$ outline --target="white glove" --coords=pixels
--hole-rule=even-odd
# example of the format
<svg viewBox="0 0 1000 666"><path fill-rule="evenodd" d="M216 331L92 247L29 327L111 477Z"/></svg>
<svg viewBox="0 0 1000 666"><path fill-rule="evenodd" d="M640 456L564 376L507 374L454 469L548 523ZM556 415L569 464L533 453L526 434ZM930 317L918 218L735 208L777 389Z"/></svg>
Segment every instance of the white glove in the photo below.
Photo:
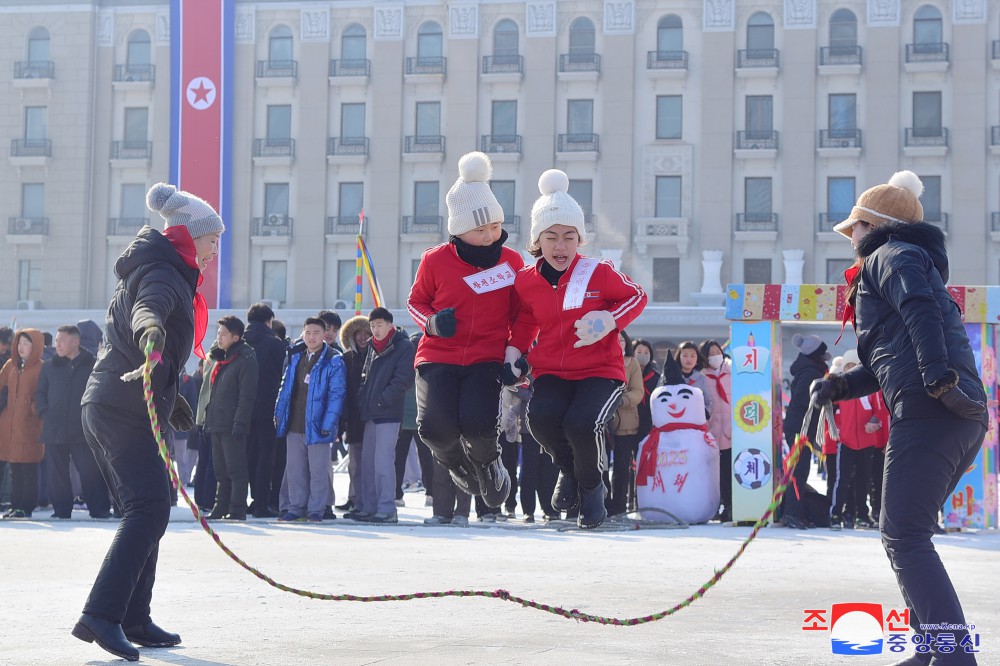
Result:
<svg viewBox="0 0 1000 666"><path fill-rule="evenodd" d="M591 345L597 342L615 330L617 323L609 311L591 311L575 322L576 333L579 340L574 344L574 348Z"/></svg>
<svg viewBox="0 0 1000 666"><path fill-rule="evenodd" d="M505 349L504 360L504 364L509 366L514 377L517 378L521 376L521 369L515 363L522 357L522 353L518 348L511 346L507 346Z"/></svg>

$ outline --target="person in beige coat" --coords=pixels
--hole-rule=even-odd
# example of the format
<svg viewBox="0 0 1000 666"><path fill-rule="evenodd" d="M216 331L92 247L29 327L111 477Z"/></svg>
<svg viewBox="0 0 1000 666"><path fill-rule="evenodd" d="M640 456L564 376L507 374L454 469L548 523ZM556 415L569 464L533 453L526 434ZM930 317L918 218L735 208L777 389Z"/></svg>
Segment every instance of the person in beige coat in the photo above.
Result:
<svg viewBox="0 0 1000 666"><path fill-rule="evenodd" d="M644 397L644 389L642 369L634 357L631 339L625 331L619 331L619 340L624 356L626 384L621 402L609 426L613 435L614 446L613 450L612 489L608 511L611 516L623 514L627 511L630 488L634 487L634 479L633 464L641 437L638 432L640 423L638 408Z"/></svg>
<svg viewBox="0 0 1000 666"><path fill-rule="evenodd" d="M22 329L15 334L13 354L0 370L0 390L7 389L7 403L0 417L0 459L9 463L12 471L11 496L11 507L3 518L30 518L37 502L38 466L44 456L44 446L41 441L42 422L36 412L35 395L43 362L41 358L44 346L42 333L36 329Z"/></svg>
<svg viewBox="0 0 1000 666"><path fill-rule="evenodd" d="M721 507L717 517L722 523L731 521L732 499L732 409L731 400L732 390L731 386L732 374L731 363L728 356L724 353L720 344L715 339L708 339L701 344L700 351L703 357L707 359L708 367L702 370L708 389L712 394L714 406L708 421L709 432L714 436L720 450L720 475Z"/></svg>

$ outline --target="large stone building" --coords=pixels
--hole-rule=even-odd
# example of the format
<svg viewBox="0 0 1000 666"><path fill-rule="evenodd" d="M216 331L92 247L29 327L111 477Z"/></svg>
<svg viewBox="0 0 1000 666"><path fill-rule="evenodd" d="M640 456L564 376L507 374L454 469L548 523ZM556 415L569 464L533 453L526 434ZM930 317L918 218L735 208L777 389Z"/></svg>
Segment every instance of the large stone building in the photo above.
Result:
<svg viewBox="0 0 1000 666"><path fill-rule="evenodd" d="M554 166L566 170L592 230L590 252L611 258L648 287L652 306L670 306L670 322L721 325L721 288L728 282L834 282L852 254L848 241L831 232L862 190L907 167L924 178L926 218L947 228L954 261L953 283L995 283L1000 275L1000 85L1000 5L982 0L847 0L511 1L353 0L318 2L235 2L233 204L225 241L232 244L231 301L235 308L265 298L287 308L329 307L354 298L356 217L363 206L368 220L367 238L389 305L402 306L423 249L447 239L445 199L462 153L479 148L494 157L494 188L505 209L512 245L524 248L539 173ZM10 142L9 159L0 160L0 207L8 225L0 250L0 308L101 308L115 285L110 266L139 226L149 219L142 197L149 184L167 178L170 148L170 6L165 0L0 0L0 127Z"/></svg>

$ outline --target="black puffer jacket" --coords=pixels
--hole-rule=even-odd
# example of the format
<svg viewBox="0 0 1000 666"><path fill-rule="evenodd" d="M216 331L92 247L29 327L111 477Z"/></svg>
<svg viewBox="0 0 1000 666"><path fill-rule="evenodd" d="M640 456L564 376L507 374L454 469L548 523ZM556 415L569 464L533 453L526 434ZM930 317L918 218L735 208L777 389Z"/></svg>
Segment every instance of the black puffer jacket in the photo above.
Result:
<svg viewBox="0 0 1000 666"><path fill-rule="evenodd" d="M374 344L370 343L364 362L358 400L360 417L363 422L402 422L404 407L404 398L407 390L414 384L415 378L414 362L415 350L405 331L397 327L388 346L379 354L375 353Z"/></svg>
<svg viewBox="0 0 1000 666"><path fill-rule="evenodd" d="M986 397L958 306L945 287L949 272L943 231L928 223L879 225L863 238L857 252L864 260L857 291L855 321L861 365L846 374L850 397L859 397L881 389L893 418L954 418L953 414L929 393L948 388L949 369L957 373L959 386L970 398L985 403Z"/></svg>
<svg viewBox="0 0 1000 666"><path fill-rule="evenodd" d="M81 400L96 359L93 354L81 347L77 356L73 360L57 356L42 366L35 397L35 405L38 415L43 421L42 437L41 441L46 444L68 444L85 442L81 416Z"/></svg>
<svg viewBox="0 0 1000 666"><path fill-rule="evenodd" d="M269 422L273 421L275 405L282 377L283 366L287 348L286 343L278 338L266 324L259 322L252 322L247 326L242 340L255 351L258 368L257 391L252 420Z"/></svg>
<svg viewBox="0 0 1000 666"><path fill-rule="evenodd" d="M159 325L166 331L166 337L162 360L153 370L152 386L160 422L165 425L171 413L176 396L179 371L191 354L194 336L193 299L200 273L197 269L188 266L171 244L160 232L145 226L115 263L115 272L119 282L107 313L105 328L105 339L83 398L82 404L96 403L108 405L146 419L146 411L141 381L122 382L121 375L137 368L145 362L144 351L139 348L139 339L149 325Z"/></svg>
<svg viewBox="0 0 1000 666"><path fill-rule="evenodd" d="M810 387L813 381L823 378L828 373L828 368L823 357L825 353L808 356L800 352L792 364L790 369L792 376L789 403L786 409L783 425L785 439L790 445L794 443L795 435L801 431L804 419L810 400ZM811 441L815 441L816 427L818 419L814 419L805 435Z"/></svg>
<svg viewBox="0 0 1000 666"><path fill-rule="evenodd" d="M205 431L212 433L230 433L237 436L244 436L249 432L251 418L257 393L258 377L258 362L253 348L240 339L227 350L223 350L216 345L212 347L204 372L209 381L216 375L211 392L206 394L209 400L204 406L205 412L204 419ZM199 411L203 407L199 403Z"/></svg>

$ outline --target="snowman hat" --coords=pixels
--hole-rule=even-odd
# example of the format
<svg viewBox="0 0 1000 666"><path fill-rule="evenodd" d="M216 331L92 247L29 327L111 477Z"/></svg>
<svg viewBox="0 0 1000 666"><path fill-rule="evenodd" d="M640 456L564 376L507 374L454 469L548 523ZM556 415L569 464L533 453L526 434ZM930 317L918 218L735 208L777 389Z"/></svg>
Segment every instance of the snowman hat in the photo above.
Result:
<svg viewBox="0 0 1000 666"><path fill-rule="evenodd" d="M662 376L662 385L679 385L686 384L683 374L672 353L668 353L664 365Z"/></svg>

